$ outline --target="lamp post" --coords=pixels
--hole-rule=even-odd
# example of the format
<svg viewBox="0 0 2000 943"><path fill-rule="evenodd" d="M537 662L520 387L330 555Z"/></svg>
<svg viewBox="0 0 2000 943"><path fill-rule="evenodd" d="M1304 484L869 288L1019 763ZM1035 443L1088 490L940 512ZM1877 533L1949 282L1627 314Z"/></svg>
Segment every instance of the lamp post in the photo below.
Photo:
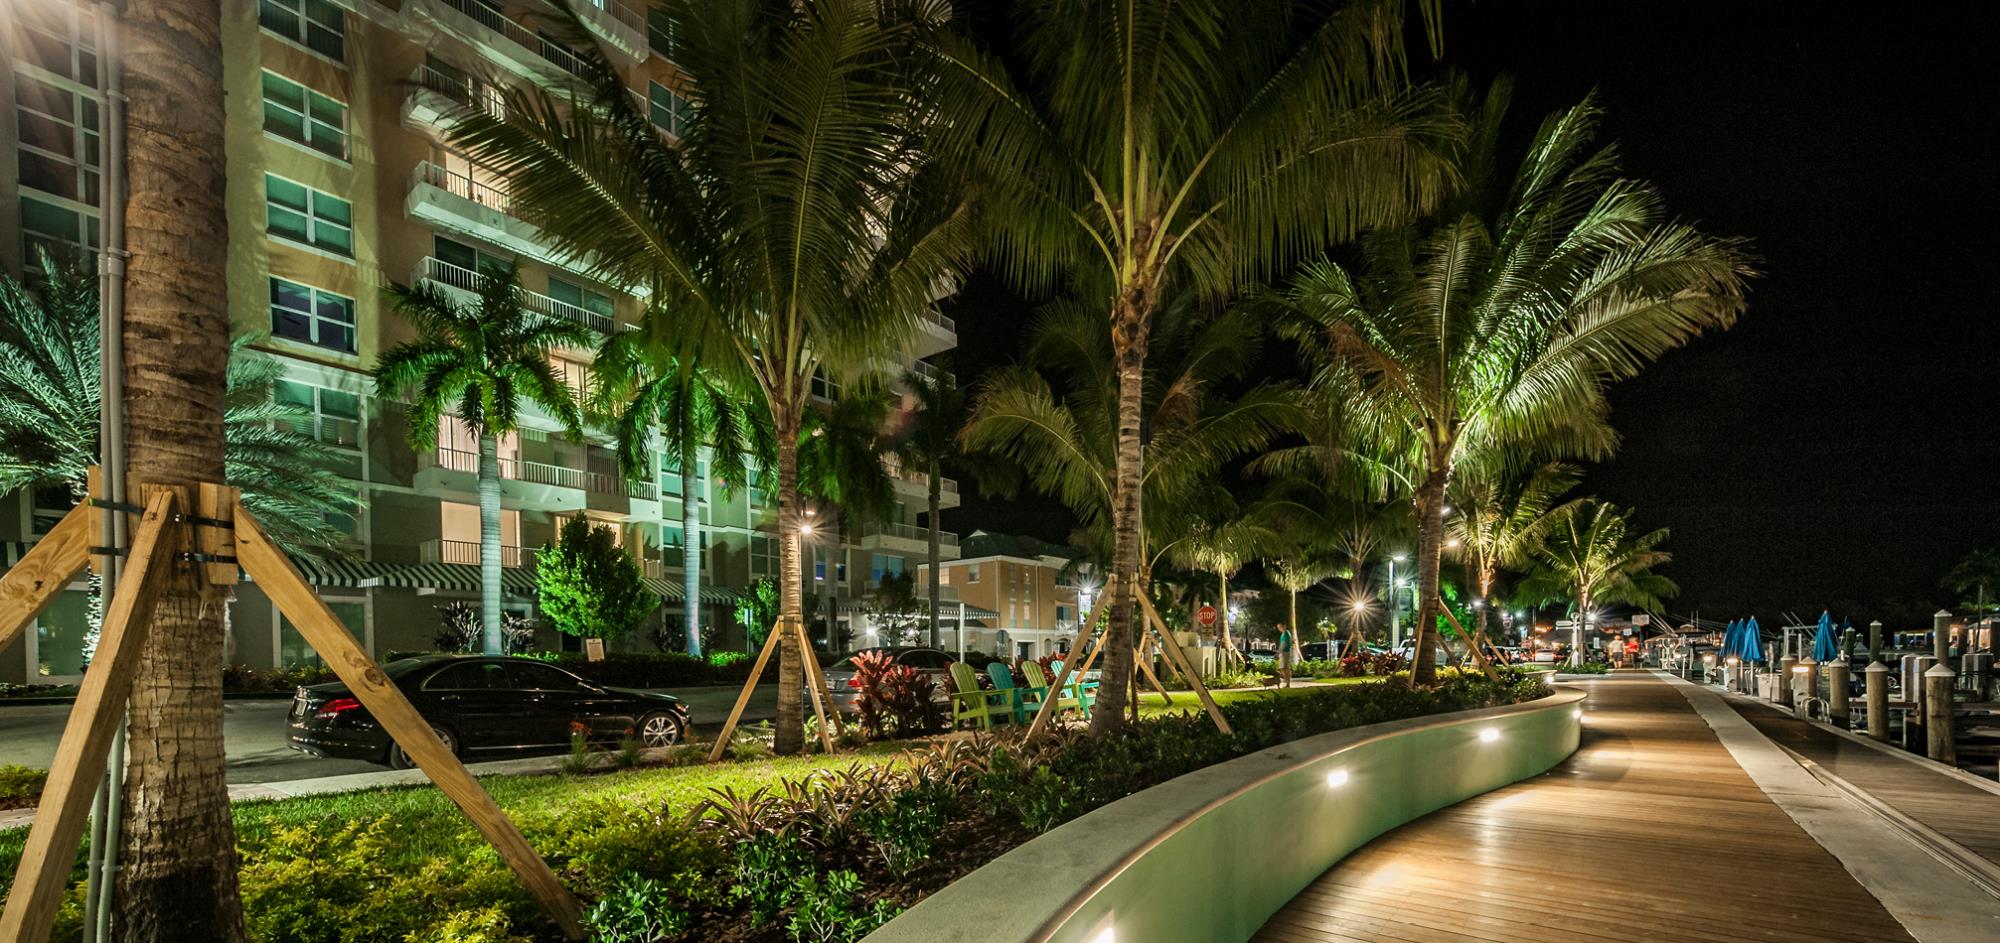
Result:
<svg viewBox="0 0 2000 943"><path fill-rule="evenodd" d="M1389 586L1389 601L1391 621L1391 650L1400 648L1400 591L1396 576L1396 564L1404 561L1405 557L1401 553L1390 556L1388 572Z"/></svg>

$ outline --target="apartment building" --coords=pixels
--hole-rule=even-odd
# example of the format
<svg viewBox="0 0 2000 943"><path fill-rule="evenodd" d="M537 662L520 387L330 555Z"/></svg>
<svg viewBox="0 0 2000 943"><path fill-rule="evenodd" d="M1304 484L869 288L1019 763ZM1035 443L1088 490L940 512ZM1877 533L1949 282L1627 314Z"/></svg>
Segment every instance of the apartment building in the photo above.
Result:
<svg viewBox="0 0 2000 943"><path fill-rule="evenodd" d="M1087 577L1073 571L1074 554L1067 548L1031 537L978 531L961 540L959 558L940 564L939 595L951 605L944 621L947 648L957 644L954 614L958 603L983 617L966 619L963 649L1028 659L1070 649L1081 617L1080 605L1087 605ZM918 566L918 587L928 588L929 566Z"/></svg>
<svg viewBox="0 0 2000 943"><path fill-rule="evenodd" d="M599 283L563 265L536 228L513 213L505 182L449 147L439 122L453 105L500 107L497 90L508 83L564 87L582 69L576 52L548 29L557 11L542 0L225 0L230 310L236 330L268 334L261 347L286 366L279 395L312 411L312 432L337 450L362 499L359 514L341 522L354 560L304 566L324 598L373 653L431 648L441 604L478 598L476 444L463 425L447 416L431 452L410 449L405 408L373 397L367 373L380 352L411 335L383 298L387 285L427 282L469 302L493 265L516 265L530 309L604 333L634 324L645 304L643 289ZM714 479L706 463L684 470L657 448L651 476L634 483L621 476L608 440L567 441L553 418L530 409L519 432L501 443L506 607L532 612L534 555L566 516L581 512L613 528L667 602L655 619L665 637L679 637L683 501L698 501L704 526L702 595L709 621L729 620L740 589L778 571L774 503L764 495ZM75 0L10 0L0 17L8 63L0 79L0 189L0 263L15 275L42 249L88 259L101 242L102 118L94 12ZM672 29L637 0L579 0L577 11L664 136L675 137L690 113L687 83L672 61ZM890 520L816 549L809 589L843 600L864 592L870 576L913 569L925 556L925 477L894 470L899 503ZM79 584L0 660L0 682L73 680L82 669L85 601ZM231 661L255 667L307 663L316 657L253 584L245 583L231 606ZM66 495L23 493L0 507L0 563L11 563L63 512ZM913 368L957 343L951 320L931 312L904 355ZM581 388L591 370L589 349L557 353L563 375ZM943 507L957 506L957 485L945 481ZM956 536L946 535L944 554L957 556Z"/></svg>

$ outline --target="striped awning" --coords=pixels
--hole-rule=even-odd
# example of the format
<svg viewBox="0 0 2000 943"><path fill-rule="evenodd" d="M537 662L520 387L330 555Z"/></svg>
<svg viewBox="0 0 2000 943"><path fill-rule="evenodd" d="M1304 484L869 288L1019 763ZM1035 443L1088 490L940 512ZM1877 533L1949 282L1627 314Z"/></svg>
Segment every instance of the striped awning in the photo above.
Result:
<svg viewBox="0 0 2000 943"><path fill-rule="evenodd" d="M668 602L681 602L685 600L685 587L683 582L649 577L642 580L647 588ZM712 604L730 604L737 601L738 593L709 585L704 585L700 591L701 602Z"/></svg>
<svg viewBox="0 0 2000 943"><path fill-rule="evenodd" d="M389 568L381 577L378 585L389 588L477 593L481 591L481 576L479 567L461 564L439 563L420 563ZM536 591L535 577L530 570L509 567L502 569L502 587L504 592L517 595L529 595Z"/></svg>
<svg viewBox="0 0 2000 943"><path fill-rule="evenodd" d="M1000 615L995 611L967 604L963 607L964 617L968 623L980 622L987 623L998 620ZM868 600L860 597L849 597L839 600L840 611L847 614L857 614L868 610ZM954 625L959 616L960 604L956 602L940 601L939 610L940 621ZM918 608L923 611L924 617L928 619L928 599L920 596L917 600Z"/></svg>
<svg viewBox="0 0 2000 943"><path fill-rule="evenodd" d="M338 558L320 558L293 554L291 560L308 582L314 585L325 587L364 588L378 585L383 576L396 567L379 563Z"/></svg>

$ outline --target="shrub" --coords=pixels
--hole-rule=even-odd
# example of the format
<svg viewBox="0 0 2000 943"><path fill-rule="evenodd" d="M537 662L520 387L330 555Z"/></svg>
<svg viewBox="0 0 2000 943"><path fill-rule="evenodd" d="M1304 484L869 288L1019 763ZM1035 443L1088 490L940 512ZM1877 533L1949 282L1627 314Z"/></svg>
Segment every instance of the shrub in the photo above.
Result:
<svg viewBox="0 0 2000 943"><path fill-rule="evenodd" d="M1559 665L1557 671L1563 674L1608 674L1611 669L1606 662L1586 660L1582 665L1567 664Z"/></svg>
<svg viewBox="0 0 2000 943"><path fill-rule="evenodd" d="M579 638L616 639L632 632L660 603L660 598L646 587L639 564L616 544L612 528L594 524L581 511L562 524L557 541L543 548L536 557L537 606L557 631Z"/></svg>
<svg viewBox="0 0 2000 943"><path fill-rule="evenodd" d="M0 766L0 809L29 805L39 797L47 777L47 771L22 765L6 764Z"/></svg>
<svg viewBox="0 0 2000 943"><path fill-rule="evenodd" d="M707 654L707 661L712 667L720 669L727 668L738 663L747 663L751 661L751 657L747 652L733 651L715 651ZM744 670L747 678L747 664Z"/></svg>
<svg viewBox="0 0 2000 943"><path fill-rule="evenodd" d="M414 655L437 653L476 653L483 650L483 628L479 608L471 603L461 601L434 607L439 614L440 626L433 638L434 652L389 652L384 662ZM502 646L505 652L514 654L525 653L533 647L535 625L527 617L504 611L501 617Z"/></svg>
<svg viewBox="0 0 2000 943"><path fill-rule="evenodd" d="M907 665L895 665L890 655L882 652L865 652L854 656L859 693L856 704L861 726L872 739L887 736L892 725L896 736L911 736L929 732L943 725L943 712L936 700L936 681L929 676Z"/></svg>
<svg viewBox="0 0 2000 943"><path fill-rule="evenodd" d="M79 692L79 686L75 685L24 684L0 683L0 699L43 697L73 697Z"/></svg>
<svg viewBox="0 0 2000 943"><path fill-rule="evenodd" d="M787 927L792 939L801 943L852 943L861 939L895 916L901 910L883 899L864 909L861 905L860 878L854 871L836 870L827 874L824 880L809 872L798 876L786 891L785 902L794 910Z"/></svg>
<svg viewBox="0 0 2000 943"><path fill-rule="evenodd" d="M814 862L797 836L789 832L767 832L737 843L733 850L735 862L730 896L748 905L753 926L761 926L771 923L786 904L793 874L810 871Z"/></svg>
<svg viewBox="0 0 2000 943"><path fill-rule="evenodd" d="M636 875L627 875L612 892L598 899L586 916L593 943L657 943L685 932L691 923L688 913L675 905L667 885L653 879Z"/></svg>
<svg viewBox="0 0 2000 943"><path fill-rule="evenodd" d="M893 795L889 800L861 813L856 822L882 856L888 871L897 878L907 877L918 869L930 854L936 840L957 808L956 795L948 785L935 782L920 782Z"/></svg>

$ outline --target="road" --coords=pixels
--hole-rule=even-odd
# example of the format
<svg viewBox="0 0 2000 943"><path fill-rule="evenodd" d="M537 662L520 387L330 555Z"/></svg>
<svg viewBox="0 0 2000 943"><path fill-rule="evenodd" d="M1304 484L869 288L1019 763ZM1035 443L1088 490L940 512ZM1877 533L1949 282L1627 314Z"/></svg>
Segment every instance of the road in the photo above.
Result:
<svg viewBox="0 0 2000 943"><path fill-rule="evenodd" d="M286 717L291 704L289 700L225 700L224 737L228 763L227 781L231 784L277 782L379 770L380 766L362 761L322 759L291 750L286 744ZM45 769L54 756L71 705L0 705L0 765L18 764ZM740 689L735 687L665 689L688 704L696 733L711 736L719 729ZM750 722L775 717L776 685L760 685L743 717Z"/></svg>

